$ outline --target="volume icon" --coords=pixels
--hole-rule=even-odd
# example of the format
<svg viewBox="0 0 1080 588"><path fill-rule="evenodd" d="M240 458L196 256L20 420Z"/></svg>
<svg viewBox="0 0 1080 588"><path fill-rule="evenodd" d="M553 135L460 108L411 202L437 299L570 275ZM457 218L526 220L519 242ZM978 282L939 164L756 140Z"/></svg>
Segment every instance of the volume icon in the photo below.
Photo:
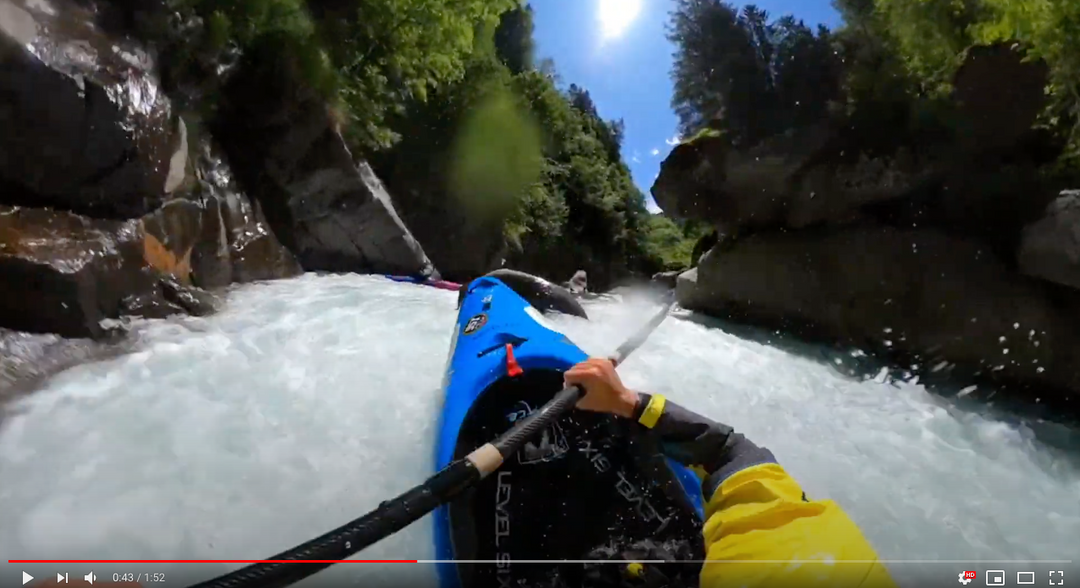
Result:
<svg viewBox="0 0 1080 588"><path fill-rule="evenodd" d="M96 578L92 571L89 573L85 575L84 575L83 579L88 582L92 585L94 581Z"/></svg>

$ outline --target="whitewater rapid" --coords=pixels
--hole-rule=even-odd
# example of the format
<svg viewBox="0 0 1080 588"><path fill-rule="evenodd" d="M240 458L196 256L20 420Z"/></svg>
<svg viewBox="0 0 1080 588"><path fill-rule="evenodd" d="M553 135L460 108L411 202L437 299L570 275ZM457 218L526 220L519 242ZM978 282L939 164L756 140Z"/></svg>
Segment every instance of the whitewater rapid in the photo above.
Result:
<svg viewBox="0 0 1080 588"><path fill-rule="evenodd" d="M237 566L180 566L7 564L8 559L254 559L267 557L346 522L430 475L441 394L439 388L455 316L456 293L372 277L307 275L297 279L242 287L230 292L225 310L213 317L138 323L135 352L68 370L52 379L46 388L11 405L0 432L0 551L5 579L26 568L39 577L53 569L80 576L93 569L99 578L116 570L165 571L170 579L202 580ZM953 408L917 384L859 381L841 376L830 364L736 337L717 328L676 317L668 319L619 370L629 386L665 394L691 408L729 424L770 449L812 496L836 499L862 527L902 584L941 577L943 585L956 585L958 571L987 569L1038 570L1037 584L1046 585L1045 569L1070 569L1071 564L963 564L999 560L1069 560L1080 552L1080 475L1071 456L1040 445L1024 426ZM552 321L590 354L608 354L659 307L643 297L587 302L591 321L559 316ZM320 574L364 587L387 577L429 586L436 581L432 565L340 565ZM432 559L431 520L427 518L361 554L366 558Z"/></svg>

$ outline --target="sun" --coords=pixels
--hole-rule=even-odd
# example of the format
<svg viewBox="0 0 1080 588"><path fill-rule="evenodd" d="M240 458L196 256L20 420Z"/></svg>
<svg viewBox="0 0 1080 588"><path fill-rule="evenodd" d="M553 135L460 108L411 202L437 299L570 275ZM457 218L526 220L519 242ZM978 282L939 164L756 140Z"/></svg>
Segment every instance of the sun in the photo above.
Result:
<svg viewBox="0 0 1080 588"><path fill-rule="evenodd" d="M601 31L601 38L605 41L620 37L637 18L642 8L642 0L598 0L598 19Z"/></svg>

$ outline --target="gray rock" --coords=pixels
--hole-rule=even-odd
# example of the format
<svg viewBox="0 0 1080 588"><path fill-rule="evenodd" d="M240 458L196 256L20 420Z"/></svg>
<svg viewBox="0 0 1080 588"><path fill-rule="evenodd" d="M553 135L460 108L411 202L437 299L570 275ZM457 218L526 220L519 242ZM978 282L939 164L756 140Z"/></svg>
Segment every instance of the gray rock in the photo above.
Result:
<svg viewBox="0 0 1080 588"><path fill-rule="evenodd" d="M1080 289L1080 190L1063 191L1060 196L1047 207L1043 218L1029 225L1024 229L1018 258L1020 268L1025 274Z"/></svg>
<svg viewBox="0 0 1080 588"><path fill-rule="evenodd" d="M171 112L170 103L158 86L151 57L139 46L124 39L107 36L93 25L93 14L68 0L50 0L49 4L27 0L0 0L0 53L5 65L0 80L0 167L0 190L6 203L40 207L56 207L95 217L130 218L141 216L160 206L182 182L186 131Z"/></svg>
<svg viewBox="0 0 1080 588"><path fill-rule="evenodd" d="M777 229L794 230L823 225L840 226L865 222L868 217L899 226L936 224L998 244L1001 251L1013 246L1034 202L1036 212L1045 205L1043 190L1038 185L1037 152L1051 148L1044 137L1029 130L1045 104L1046 65L1037 61L1025 62L1009 43L971 48L956 76L952 117L956 123L955 133L929 132L918 138L918 150L911 147L912 136L883 150L875 121L861 124L843 118L829 119L768 138L748 148L734 148L724 135L706 134L676 146L664 162L650 192L660 207L671 216L709 221L728 237L741 238L756 231Z"/></svg>
<svg viewBox="0 0 1080 588"><path fill-rule="evenodd" d="M164 300L182 309L185 313L195 316L206 316L212 314L217 310L218 302L214 296L207 292L195 287L185 286L175 279L165 278L159 281Z"/></svg>
<svg viewBox="0 0 1080 588"><path fill-rule="evenodd" d="M436 275L434 267L415 238L402 222L387 191L365 162L356 162L332 120L324 102L293 80L279 79L270 83L256 73L239 71L226 88L233 109L224 114L217 137L221 139L240 184L258 200L274 232L307 270L345 271L399 274L427 277ZM267 95L267 84L283 91Z"/></svg>
<svg viewBox="0 0 1080 588"><path fill-rule="evenodd" d="M130 348L126 341L97 341L89 339L67 339L54 334L40 334L20 332L0 328L0 404L16 395L32 391L51 376L81 363L105 359L124 352Z"/></svg>
<svg viewBox="0 0 1080 588"><path fill-rule="evenodd" d="M704 300L698 301L694 297L700 295L697 289L698 277L698 268L694 267L678 275L676 279L676 297L680 302L685 301L692 306L708 307L708 303Z"/></svg>
<svg viewBox="0 0 1080 588"><path fill-rule="evenodd" d="M652 276L651 281L656 284L660 285L667 288L675 288L677 284L677 280L682 273L684 273L683 270L673 270L671 271L660 272Z"/></svg>
<svg viewBox="0 0 1080 588"><path fill-rule="evenodd" d="M662 164L660 172L651 189L652 195L665 213L675 217L709 221L727 234L774 228L801 228L824 223L842 224L857 220L859 209L867 204L890 200L904 195L933 174L933 170L917 169L915 159L902 155L889 159L846 160L835 152L844 132L828 122L822 123L768 139L747 150L732 148L724 136L704 136L676 146Z"/></svg>
<svg viewBox="0 0 1080 588"><path fill-rule="evenodd" d="M193 283L204 288L218 288L230 284L291 277L298 275L303 271L293 254L282 245L270 228L257 202L253 203L239 188L227 163L207 140L199 145L195 160L202 204L201 234L192 253L191 265Z"/></svg>
<svg viewBox="0 0 1080 588"><path fill-rule="evenodd" d="M722 252L713 249L700 260L699 267L679 276L676 293L681 306L722 317L789 330L805 330L828 338L969 366L999 377L1073 390L1080 390L1080 336L1073 327L1080 315L1080 294L1075 293L1052 300L1040 282L1021 279L979 244L926 229L903 230L885 227L859 227L828 233L775 233L755 235Z"/></svg>

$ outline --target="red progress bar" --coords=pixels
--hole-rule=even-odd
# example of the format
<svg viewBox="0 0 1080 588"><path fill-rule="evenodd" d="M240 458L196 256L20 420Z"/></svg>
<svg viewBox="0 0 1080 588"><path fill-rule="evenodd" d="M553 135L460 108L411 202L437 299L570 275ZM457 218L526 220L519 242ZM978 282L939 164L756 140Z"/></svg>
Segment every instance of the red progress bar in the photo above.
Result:
<svg viewBox="0 0 1080 588"><path fill-rule="evenodd" d="M234 560L216 559L194 560L187 559L185 560L8 560L8 564L66 564L70 563L89 564L110 564L114 563L137 564L182 563L242 563L246 564L261 563L418 563L418 560L360 560L356 559L340 560Z"/></svg>

